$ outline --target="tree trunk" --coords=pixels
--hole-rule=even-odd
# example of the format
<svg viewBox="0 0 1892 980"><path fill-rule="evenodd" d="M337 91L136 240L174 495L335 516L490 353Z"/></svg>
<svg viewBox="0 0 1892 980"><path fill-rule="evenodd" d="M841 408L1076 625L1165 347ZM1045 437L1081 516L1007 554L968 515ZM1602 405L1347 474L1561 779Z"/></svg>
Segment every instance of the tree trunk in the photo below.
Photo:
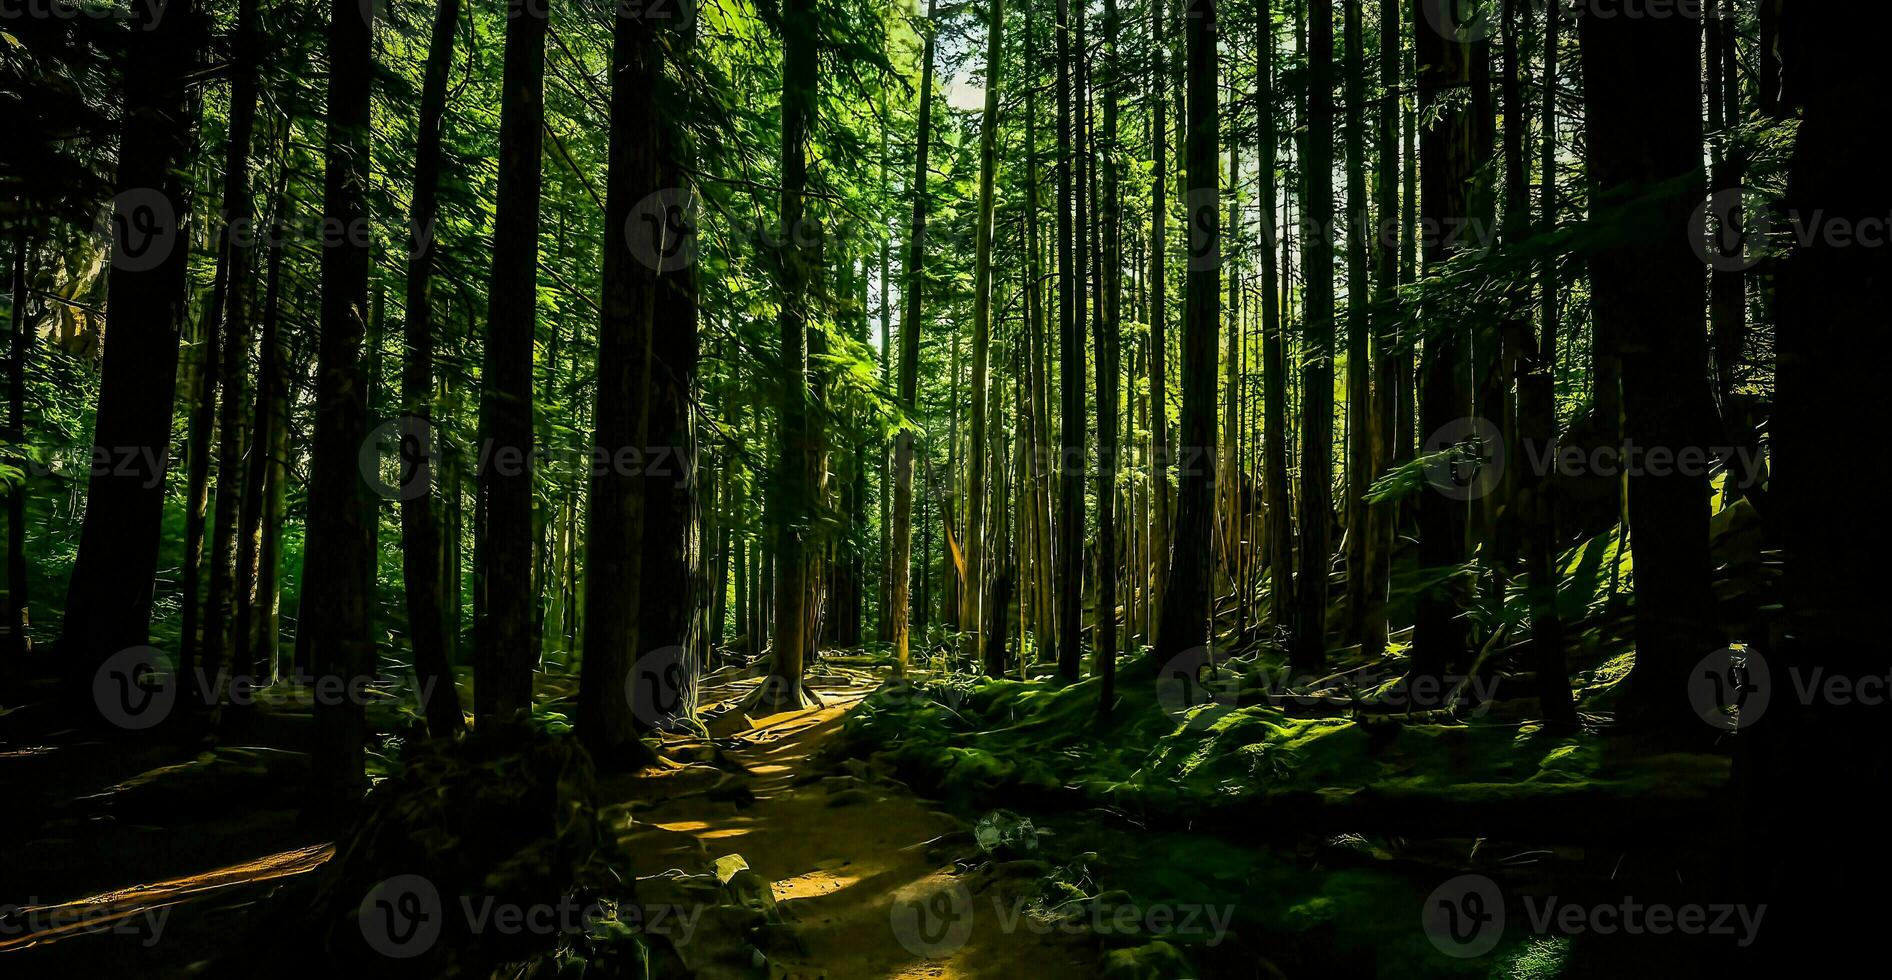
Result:
<svg viewBox="0 0 1892 980"><path fill-rule="evenodd" d="M997 164L997 142L1002 71L1004 0L991 0L988 19L984 113L981 121L979 194L975 244L975 265L970 430L966 563L968 579L962 620L970 634L966 648L968 656L984 647L978 641L984 626L985 552L984 530L986 482L987 375L991 325L993 281L992 268L994 193Z"/></svg>
<svg viewBox="0 0 1892 980"><path fill-rule="evenodd" d="M299 630L307 630L317 683L345 687L352 696L318 699L315 710L316 740L311 763L317 806L345 810L358 799L364 781L365 711L359 688L375 674L370 629L373 554L368 549L367 523L374 513L359 466L360 448L366 435L366 392L360 359L368 307L369 246L361 236L343 236L322 252L321 328L316 381L316 416ZM370 86L373 45L371 24L351 0L332 0L330 39L324 220L333 227L352 228L367 220L370 120Z"/></svg>
<svg viewBox="0 0 1892 980"><path fill-rule="evenodd" d="M1882 5L1828 5L1789 1L1778 14L1787 89L1783 111L1802 110L1782 208L1810 231L1780 265L1778 305L1778 405L1771 431L1778 464L1773 484L1791 639L1772 656L1773 708L1752 732L1755 758L1752 832L1764 839L1806 841L1811 848L1776 848L1755 872L1754 887L1779 900L1784 931L1757 945L1765 963L1783 971L1794 963L1833 973L1878 945L1873 913L1833 896L1857 894L1888 874L1885 854L1850 844L1879 825L1870 795L1888 779L1882 753L1836 750L1834 746L1869 746L1883 724L1882 703L1819 697L1804 705L1783 704L1789 674L1855 680L1857 692L1886 674L1886 658L1878 647L1882 603L1877 576L1861 570L1892 543L1892 524L1877 506L1859 506L1858 492L1892 482L1892 459L1861 447L1857 430L1837 420L1858 417L1861 394L1878 389L1892 348L1881 325L1892 300L1892 251L1852 234L1883 225L1892 203L1884 173L1882 40L1892 28L1892 9Z"/></svg>
<svg viewBox="0 0 1892 980"><path fill-rule="evenodd" d="M912 209L908 235L899 364L898 397L902 410L910 417L916 416L919 355L919 334L924 278L925 232L928 214L927 183L934 89L933 69L936 46L935 0L928 0L915 154ZM913 513L914 432L905 426L895 436L892 584L890 594L895 677L904 676L910 659L910 634L913 616L911 572Z"/></svg>
<svg viewBox="0 0 1892 980"><path fill-rule="evenodd" d="M1307 120L1307 157L1301 168L1306 210L1303 219L1305 300L1303 323L1300 536L1297 615L1291 659L1297 671L1321 671L1326 659L1326 610L1332 550L1333 363L1334 349L1334 199L1332 183L1333 107L1333 11L1330 4L1315 1L1309 7Z"/></svg>
<svg viewBox="0 0 1892 980"><path fill-rule="evenodd" d="M1182 350L1183 407L1179 445L1181 457L1175 551L1154 653L1159 662L1206 646L1211 638L1211 541L1218 451L1215 414L1217 338L1221 304L1218 147L1219 136L1218 75L1214 0L1202 0L1187 7L1183 26L1187 63L1186 137L1185 146L1187 224L1190 230Z"/></svg>
<svg viewBox="0 0 1892 980"><path fill-rule="evenodd" d="M1472 83L1471 50L1464 41L1449 38L1429 25L1452 22L1440 5L1452 0L1418 0L1423 6L1414 22L1420 119L1431 120L1419 135L1421 260L1427 269L1436 269L1463 245L1459 237L1445 231L1465 227L1470 211L1468 192L1475 168L1471 150L1474 122L1470 102L1457 93ZM1469 596L1458 570L1466 561L1466 526L1471 489L1455 483L1456 465L1445 463L1428 468L1429 485L1420 492L1418 507L1420 565L1431 574L1450 575L1418 595L1411 673L1416 677L1435 678L1466 665L1470 641L1461 612ZM1449 451L1463 434L1456 430L1472 413L1465 328L1453 322L1430 325L1423 344L1418 430L1426 434L1428 452Z"/></svg>
<svg viewBox="0 0 1892 980"><path fill-rule="evenodd" d="M407 626L429 731L436 737L449 737L463 729L464 721L448 657L448 607L443 594L441 526L434 509L433 466L434 333L431 289L435 254L434 227L438 214L442 122L461 0L439 0L424 72L412 196L404 326L404 354L402 378L403 422L401 428L402 474L400 513Z"/></svg>
<svg viewBox="0 0 1892 980"><path fill-rule="evenodd" d="M170 452L180 328L184 318L190 188L184 163L192 142L194 123L187 78L194 65L193 0L165 0L136 8L141 18L127 37L121 136L113 220L112 268L107 285L107 304L117 312L107 323L93 446L115 464L95 467L90 478L77 559L69 585L59 652L69 679L67 691L90 719L100 708L93 696L95 672L112 656L147 643Z"/></svg>
<svg viewBox="0 0 1892 980"><path fill-rule="evenodd" d="M534 360L542 174L544 52L548 20L546 8L526 4L507 19L499 142L499 166L492 271L479 408L477 555L475 570L475 707L478 718L506 721L531 708L535 654L533 457L534 448L532 367ZM637 444L612 442L610 449Z"/></svg>
<svg viewBox="0 0 1892 980"><path fill-rule="evenodd" d="M243 630L235 614L239 511L244 490L245 412L248 389L252 250L247 245L254 220L252 191L248 170L258 91L259 46L256 0L244 0L239 4L236 40L233 48L230 137L226 162L223 209L229 278L226 288L220 374L226 386L219 409L216 493L211 538L211 563L209 589L203 609L203 667L221 692L219 674L229 670Z"/></svg>
<svg viewBox="0 0 1892 980"><path fill-rule="evenodd" d="M1060 491L1057 554L1058 670L1064 681L1075 681L1081 674L1082 646L1083 489L1084 403L1084 350L1081 330L1083 284L1082 231L1073 227L1074 195L1081 195L1078 178L1075 134L1077 104L1074 98L1073 72L1082 47L1071 45L1072 7L1069 0L1059 0L1056 28L1059 71L1056 87L1058 106L1058 228L1060 308L1060 451L1057 469Z"/></svg>
<svg viewBox="0 0 1892 980"><path fill-rule="evenodd" d="M27 297L26 277L28 241L23 223L16 231L8 368L9 400L4 438L11 447L20 447L20 453L13 457L13 465L20 466L23 472L19 481L8 494L7 591L3 625L7 638L6 654L17 659L31 653L25 529L29 484L24 472L26 363L31 349L25 312Z"/></svg>
<svg viewBox="0 0 1892 980"><path fill-rule="evenodd" d="M1100 314L1094 320L1097 373L1099 435L1098 508L1099 597L1096 672L1100 675L1099 712L1107 718L1115 700L1115 675L1118 641L1116 478L1119 431L1119 395L1122 250L1118 217L1119 191L1116 91L1121 67L1117 56L1119 25L1117 0L1104 0L1104 48L1108 82L1103 88L1102 137L1103 197L1097 208L1102 223L1104 264Z"/></svg>
<svg viewBox="0 0 1892 980"><path fill-rule="evenodd" d="M1259 121L1259 192L1263 208L1261 272L1261 308L1263 339L1263 478L1266 510L1271 617L1277 633L1292 620L1294 589L1292 574L1293 535L1288 463L1286 339L1281 317L1277 230L1277 135L1274 77L1275 32L1271 0L1258 0L1258 56L1256 100L1261 109Z"/></svg>
<svg viewBox="0 0 1892 980"><path fill-rule="evenodd" d="M1372 567L1377 543L1366 496L1375 474L1375 442L1379 437L1373 403L1371 356L1373 323L1369 277L1365 112L1367 67L1362 34L1361 0L1346 0L1344 9L1345 91L1345 140L1347 199L1347 352L1346 599L1347 617L1344 632L1347 642L1366 645L1368 622L1374 608ZM1371 642L1375 648L1384 645L1382 639Z"/></svg>
<svg viewBox="0 0 1892 980"><path fill-rule="evenodd" d="M808 238L806 199L807 170L806 143L811 138L817 111L817 28L813 0L785 0L783 14L784 48L782 111L781 264L782 301L779 319L783 382L780 411L780 456L772 495L770 529L777 536L774 647L769 675L758 689L755 704L762 711L791 709L808 704L803 677L808 631L811 549L818 477L808 379L808 332L813 312L809 290L810 249L801 243Z"/></svg>
<svg viewBox="0 0 1892 980"><path fill-rule="evenodd" d="M606 227L626 232L605 235L594 452L609 463L593 468L587 527L585 626L577 731L594 756L614 768L643 760L647 754L636 736L655 724L650 708L667 703L663 689L653 689L646 700L636 660L646 644L640 634L648 488L641 466L626 466L624 450L644 447L658 278L670 215L667 198L647 209L661 183L654 90L662 76L661 55L653 27L642 17L619 14L613 26L611 129L606 192Z"/></svg>
<svg viewBox="0 0 1892 980"><path fill-rule="evenodd" d="M1684 18L1633 20L1585 18L1581 23L1593 220L1621 230L1620 235L1590 257L1593 308L1598 339L1609 338L1621 355L1624 445L1679 454L1709 445L1712 411L1706 375L1702 262L1693 252L1688 223L1702 196L1700 29ZM1689 670L1716 645L1710 589L1708 479L1702 468L1664 466L1653 460L1630 468L1627 489L1629 525L1634 538L1636 659L1625 709L1663 726L1698 725L1688 698Z"/></svg>
<svg viewBox="0 0 1892 980"><path fill-rule="evenodd" d="M659 265L648 344L649 360L641 386L647 418L637 444L643 447L644 520L638 636L636 682L666 694L650 723L669 730L687 722L696 707L697 681L707 654L702 618L706 598L703 531L698 493L698 443L692 403L699 358L698 270L694 260L694 191L687 182L683 137L677 126L661 112L653 112L659 149L657 185L683 197L663 213L665 238L657 255L671 257ZM662 77L652 73L653 86Z"/></svg>
<svg viewBox="0 0 1892 980"><path fill-rule="evenodd" d="M1151 0L1151 27L1152 67L1148 82L1153 118L1151 133L1152 167L1150 346L1148 360L1151 448L1151 477L1153 500L1150 534L1151 566L1145 572L1151 581L1151 626L1161 621L1171 557L1171 501L1169 479L1169 428L1167 372L1168 330L1168 231L1170 178L1167 167L1170 140L1167 57L1170 34L1166 29L1169 7L1167 0Z"/></svg>

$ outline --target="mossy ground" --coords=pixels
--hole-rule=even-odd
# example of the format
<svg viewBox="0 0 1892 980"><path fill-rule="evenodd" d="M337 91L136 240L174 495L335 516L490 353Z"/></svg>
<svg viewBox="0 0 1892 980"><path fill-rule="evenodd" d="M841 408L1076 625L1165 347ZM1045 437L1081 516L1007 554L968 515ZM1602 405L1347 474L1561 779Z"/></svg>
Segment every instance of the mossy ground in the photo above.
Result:
<svg viewBox="0 0 1892 980"><path fill-rule="evenodd" d="M1574 731L1545 727L1520 689L1502 687L1509 665L1497 657L1485 665L1501 696L1408 715L1379 709L1404 669L1397 644L1381 664L1348 663L1342 650L1331 670L1374 678L1318 699L1286 679L1276 650L1257 643L1217 664L1217 697L1189 706L1164 689L1163 666L1137 655L1122 663L1109 718L1100 720L1098 681L992 679L942 671L887 685L852 713L847 728L853 751L889 761L902 779L968 813L999 805L1024 811L1056 834L1047 850L1079 863L1094 895L1130 896L1136 905L1226 905L1236 912L1229 936L1121 934L1108 937L1107 976L1292 976L1485 977L1619 976L1624 962L1675 964L1671 975L1695 975L1718 957L1660 939L1537 934L1526 926L1521 896L1658 894L1687 879L1689 896L1731 880L1712 856L1730 789L1731 755L1708 739L1682 746L1612 729L1607 720L1631 663L1623 602L1634 568L1619 536L1604 533L1565 554L1562 604L1573 629L1570 655L1584 726ZM1468 871L1498 880L1514 914L1498 948L1472 959L1444 955L1428 938L1420 919L1432 889ZM1528 622L1515 592L1490 612L1486 627Z"/></svg>

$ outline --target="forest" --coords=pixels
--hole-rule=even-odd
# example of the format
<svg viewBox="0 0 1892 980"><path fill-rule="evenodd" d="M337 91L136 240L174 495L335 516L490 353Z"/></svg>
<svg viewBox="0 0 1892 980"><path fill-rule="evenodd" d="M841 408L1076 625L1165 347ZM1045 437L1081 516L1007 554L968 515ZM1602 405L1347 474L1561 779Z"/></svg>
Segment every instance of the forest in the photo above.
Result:
<svg viewBox="0 0 1892 980"><path fill-rule="evenodd" d="M1882 144L1892 5L1769 0L0 0L0 241L6 404L0 408L0 976L654 978L1578 978L1823 976L1874 962L1882 933L1891 658L1879 653L1876 557L1892 552L1891 466L1870 409L1892 355L1892 173Z"/></svg>

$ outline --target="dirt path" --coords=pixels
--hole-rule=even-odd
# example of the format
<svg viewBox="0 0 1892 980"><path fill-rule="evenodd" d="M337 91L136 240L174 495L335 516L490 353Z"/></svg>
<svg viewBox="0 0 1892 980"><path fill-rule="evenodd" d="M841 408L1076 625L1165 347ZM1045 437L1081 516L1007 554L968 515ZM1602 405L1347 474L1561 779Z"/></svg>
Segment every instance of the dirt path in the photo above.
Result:
<svg viewBox="0 0 1892 980"><path fill-rule="evenodd" d="M860 763L820 755L839 737L845 716L877 682L864 670L817 685L824 707L753 719L730 707L756 682L740 680L705 692L711 738L672 739L661 768L600 782L601 800L629 812L622 843L632 859L647 928L664 936L698 977L786 978L1088 978L1096 975L1098 946L1084 937L1046 928L1021 913L1034 877L984 860L965 825ZM217 822L166 828L144 824L163 815L191 817L210 802L234 797L262 803L298 777L204 756L184 764L127 760L95 777L112 783L107 791L58 788L112 804L103 823L77 812L64 822L87 832L62 839L55 824L31 829L37 844L0 873L9 920L0 931L0 975L70 975L123 969L134 963L149 975L174 975L208 953L272 885L316 871L332 856L332 845L295 839L292 809L224 812ZM772 925L730 899L746 883L767 895ZM235 820L270 833L198 832ZM724 885L731 867L735 854L751 869L733 888ZM260 749L234 749L225 755L275 759ZM46 760L12 752L14 768ZM196 843L197 848L153 847L153 841ZM67 762L56 771L93 773Z"/></svg>
<svg viewBox="0 0 1892 980"><path fill-rule="evenodd" d="M827 703L823 708L753 719L731 711L709 726L723 752L718 756L699 740L694 750L712 755L707 762L629 780L630 799L655 801L647 806L631 805L637 822L625 841L638 865L642 903L688 902L688 893L651 874L674 868L687 873L708 870L717 859L738 854L766 882L794 939L770 950L771 976L814 978L1086 978L1096 976L1097 950L1081 938L1035 927L1017 914L1023 894L1018 882L982 875L953 875L953 859L978 853L964 825L858 764L831 770L817 756L839 735L845 711L864 697L865 688L818 687ZM678 949L702 977L719 973L691 958L695 936ZM732 686L712 693L734 698L746 688Z"/></svg>

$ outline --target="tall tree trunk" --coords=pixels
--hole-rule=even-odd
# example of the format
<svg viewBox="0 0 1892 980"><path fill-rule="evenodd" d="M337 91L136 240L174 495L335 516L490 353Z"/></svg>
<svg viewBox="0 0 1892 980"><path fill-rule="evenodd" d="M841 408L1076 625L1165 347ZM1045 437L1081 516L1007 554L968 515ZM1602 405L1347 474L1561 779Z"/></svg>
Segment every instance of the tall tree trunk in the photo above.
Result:
<svg viewBox="0 0 1892 980"><path fill-rule="evenodd" d="M111 657L148 642L152 594L162 522L180 331L184 319L190 189L185 163L195 127L187 77L193 68L196 15L192 0L165 0L136 8L139 19L126 38L122 124L113 219L112 265L107 287L107 304L116 314L107 321L93 449L112 458L115 465L95 467L90 478L76 564L69 585L59 651L69 679L67 691L89 720L104 707L93 699L94 673Z"/></svg>
<svg viewBox="0 0 1892 980"><path fill-rule="evenodd" d="M1294 589L1292 574L1293 535L1288 462L1286 337L1281 317L1277 246L1277 139L1274 68L1276 35L1271 0L1258 0L1258 56L1256 100L1261 110L1259 120L1259 185L1264 217L1262 228L1261 289L1263 344L1263 475L1267 529L1271 616L1277 633L1292 620Z"/></svg>
<svg viewBox="0 0 1892 980"><path fill-rule="evenodd" d="M248 360L251 341L250 322L252 249L247 245L254 220L252 189L248 172L257 98L260 49L257 0L242 0L238 9L237 31L233 50L230 135L226 164L223 209L229 278L227 283L220 371L225 388L219 408L216 496L212 523L210 583L203 611L203 666L214 684L220 672L228 671L242 633L240 621L234 616L238 525L244 488L245 400L248 395Z"/></svg>
<svg viewBox="0 0 1892 980"><path fill-rule="evenodd" d="M1103 286L1100 315L1094 319L1099 419L1098 524L1099 601L1096 670L1100 677L1099 712L1108 717L1115 699L1115 675L1118 640L1116 478L1119 431L1119 396L1122 245L1120 236L1116 85L1120 84L1118 49L1119 19L1116 0L1104 0L1104 41L1107 81L1103 88L1101 163L1103 170L1103 197L1097 208L1103 227Z"/></svg>
<svg viewBox="0 0 1892 980"><path fill-rule="evenodd" d="M877 621L877 640L891 644L893 636L892 596L893 566L892 521L892 445L889 441L879 447L878 496L879 514L879 613ZM889 291L892 274L892 233L883 220L879 244L878 307L880 343L879 353L881 382L888 390L898 389L892 363L891 309ZM879 105L880 150L878 162L880 198L891 204L889 131L891 127L886 90L883 85ZM883 51L887 41L883 36Z"/></svg>
<svg viewBox="0 0 1892 980"><path fill-rule="evenodd" d="M531 707L536 645L533 516L533 369L542 181L541 149L545 114L543 91L548 10L526 3L507 17L499 142L499 170L491 283L479 407L478 533L481 537L475 569L475 707L478 718L506 721Z"/></svg>
<svg viewBox="0 0 1892 980"><path fill-rule="evenodd" d="M984 115L981 124L979 194L975 244L975 262L970 431L966 564L968 580L962 620L969 632L967 654L986 647L978 642L984 626L985 552L984 536L986 477L987 379L993 284L992 266L994 194L1002 69L1004 0L991 0L988 18ZM1003 676L1003 662L986 666L989 676Z"/></svg>
<svg viewBox="0 0 1892 980"><path fill-rule="evenodd" d="M361 236L343 236L327 244L322 255L321 333L318 356L315 427L300 629L308 631L317 683L356 693L348 697L319 699L315 708L316 740L312 763L317 806L344 810L358 798L364 779L366 720L359 687L374 675L370 603L374 557L368 547L367 524L374 512L357 460L366 434L366 392L360 359L368 308L369 246ZM367 198L373 27L353 0L332 0L331 14L324 219L331 227L355 228L369 220Z"/></svg>
<svg viewBox="0 0 1892 980"><path fill-rule="evenodd" d="M7 594L3 625L7 638L6 654L17 659L31 653L25 529L29 484L24 475L7 495L8 534L7 543ZM28 292L26 282L28 241L24 223L16 230L8 367L9 400L4 437L11 447L25 447L25 388L30 342L25 312ZM25 458L23 454L14 456L13 465L21 466Z"/></svg>
<svg viewBox="0 0 1892 980"><path fill-rule="evenodd" d="M817 25L813 0L785 0L783 12L782 183L780 200L782 301L779 319L783 383L780 409L781 437L770 524L776 539L776 565L774 649L769 675L758 690L757 707L780 711L808 704L803 675L808 631L811 549L818 477L808 379L808 330L814 312L809 292L810 250L801 243L806 239L807 142L811 138L817 111Z"/></svg>
<svg viewBox="0 0 1892 980"><path fill-rule="evenodd" d="M402 385L405 418L401 433L403 477L400 511L407 626L430 733L448 738L463 728L464 721L448 658L448 607L443 594L441 526L434 509L433 466L434 333L431 289L435 254L434 227L438 214L442 122L461 0L439 0L424 72L412 196L406 293ZM457 603L451 613L457 619Z"/></svg>
<svg viewBox="0 0 1892 980"><path fill-rule="evenodd" d="M1754 831L1766 839L1806 841L1812 849L1777 847L1756 871L1754 886L1781 903L1785 931L1760 943L1764 963L1784 971L1796 963L1835 973L1877 946L1876 915L1853 902L1833 900L1886 879L1888 861L1882 851L1851 846L1879 823L1870 795L1887 780L1887 759L1879 752L1835 751L1835 746L1869 746L1883 723L1883 704L1818 697L1806 705L1783 704L1787 674L1858 679L1885 677L1878 577L1860 570L1892 544L1892 524L1878 507L1859 505L1858 492L1892 482L1892 460L1877 451L1861 452L1856 429L1837 420L1857 416L1861 393L1877 389L1892 348L1881 325L1892 302L1892 250L1851 236L1848 232L1879 227L1892 210L1892 192L1884 178L1882 40L1892 29L1892 9L1884 5L1836 5L1787 0L1777 14L1787 88L1783 111L1802 110L1782 207L1811 232L1780 265L1778 305L1778 405L1771 430L1778 463L1773 490L1783 565L1790 642L1772 655L1773 709L1752 733L1755 738Z"/></svg>
<svg viewBox="0 0 1892 980"><path fill-rule="evenodd" d="M1071 43L1073 8L1068 0L1059 0L1056 30L1059 73L1056 88L1058 107L1058 231L1060 299L1060 363L1061 423L1058 473L1060 490L1057 554L1058 667L1061 678L1074 682L1081 674L1082 646L1083 489L1084 405L1084 350L1081 330L1083 292L1082 231L1073 225L1073 206L1081 211L1077 147L1077 104L1072 75L1083 50Z"/></svg>
<svg viewBox="0 0 1892 980"><path fill-rule="evenodd" d="M1305 300L1303 335L1300 530L1298 604L1291 658L1296 669L1311 672L1322 669L1326 654L1326 610L1332 550L1333 360L1334 352L1334 199L1332 183L1333 109L1333 9L1327 2L1310 4L1308 30L1307 157L1301 168L1306 211L1303 219Z"/></svg>
<svg viewBox="0 0 1892 980"><path fill-rule="evenodd" d="M1185 149L1187 226L1190 230L1182 350L1183 405L1179 446L1181 454L1176 541L1154 653L1160 662L1206 646L1211 638L1211 541L1218 452L1215 415L1217 334L1221 310L1218 145L1219 138L1218 75L1214 0L1188 4L1183 25L1187 63L1186 138Z"/></svg>
<svg viewBox="0 0 1892 980"><path fill-rule="evenodd" d="M263 684L273 680L280 674L280 611L282 568L282 525L285 512L289 449L288 415L290 407L289 375L284 355L281 326L284 248L278 244L270 249L268 276L261 327L254 446L256 456L245 477L251 481L256 502L255 531L255 580L248 623L247 674ZM293 206L287 193L279 193L275 223L278 234L285 222L283 212Z"/></svg>
<svg viewBox="0 0 1892 980"><path fill-rule="evenodd" d="M928 0L916 138L912 207L904 268L903 313L900 341L898 400L909 418L917 414L919 336L924 278L925 234L928 212L927 186L934 92L933 68L937 42L936 0ZM914 431L904 426L895 438L892 586L890 596L893 620L894 675L904 677L910 658L910 633L913 615L911 572L913 513Z"/></svg>
<svg viewBox="0 0 1892 980"><path fill-rule="evenodd" d="M643 447L644 520L636 682L665 694L650 720L655 726L674 728L686 722L696 706L697 682L707 655L703 625L706 565L698 487L698 443L692 403L700 353L697 267L694 259L694 192L686 172L684 137L675 123L659 111L653 113L659 152L657 188L677 188L681 199L665 210L660 256L674 257L662 263L657 276L642 392L646 416L638 445ZM661 84L661 74L650 75L652 86Z"/></svg>
<svg viewBox="0 0 1892 980"><path fill-rule="evenodd" d="M1464 227L1470 213L1469 186L1474 177L1473 112L1458 90L1471 86L1471 46L1429 25L1451 23L1451 14L1440 6L1453 0L1415 0L1422 5L1414 19L1419 117L1430 121L1419 135L1421 260L1427 269L1436 269L1463 245L1460 239L1444 231ZM1420 567L1444 578L1418 595L1411 670L1415 677L1435 678L1465 665L1470 640L1461 612L1469 596L1457 570L1465 561L1469 491L1447 478L1435 479L1418 496ZM1465 329L1452 321L1430 325L1424 340L1418 428L1427 435L1427 452L1450 451L1462 434L1455 430L1472 413ZM1428 471L1455 471L1457 466L1442 464Z"/></svg>
<svg viewBox="0 0 1892 980"><path fill-rule="evenodd" d="M648 757L637 735L655 724L649 708L663 702L662 690L638 691L637 655L644 647L641 624L648 485L639 466L621 466L623 450L644 447L658 276L670 213L664 198L653 211L647 208L661 184L655 94L662 72L658 38L646 18L620 13L614 22L610 150L606 180L606 227L625 232L605 235L593 450L613 464L593 467L587 530L585 623L577 731L596 758L611 766L633 765Z"/></svg>
<svg viewBox="0 0 1892 980"><path fill-rule="evenodd" d="M1379 213L1374 242L1373 300L1371 348L1372 380L1369 473L1375 475L1393 466L1398 415L1399 358L1410 360L1410 353L1400 353L1398 299L1401 159L1399 150L1401 65L1401 5L1395 0L1381 0L1379 27L1379 114L1376 144L1375 205ZM1392 503L1371 504L1366 513L1365 608L1360 637L1363 657L1376 657L1385 650L1389 628L1386 604L1390 596L1390 572L1395 541L1396 508Z"/></svg>
<svg viewBox="0 0 1892 980"><path fill-rule="evenodd" d="M1567 727L1577 722L1564 649L1564 630L1557 602L1559 571L1556 565L1555 469L1539 472L1529 469L1518 474L1516 506L1524 540L1531 621L1532 660L1541 709L1548 722ZM1539 277L1538 328L1520 363L1518 383L1518 459L1531 458L1556 446L1555 378L1558 322L1556 257L1545 258ZM1540 158L1542 210L1538 224L1538 235L1548 237L1556 229L1556 81L1562 20L1557 6L1546 7L1546 22ZM1507 58L1515 46L1516 11L1506 9ZM1507 68L1507 104L1514 86L1513 69ZM1511 178L1522 182L1522 173Z"/></svg>
<svg viewBox="0 0 1892 980"><path fill-rule="evenodd" d="M1171 557L1171 498L1169 480L1169 426L1167 372L1168 330L1168 255L1170 127L1168 117L1169 73L1166 64L1170 34L1167 28L1169 0L1151 0L1151 31L1152 65L1148 81L1153 118L1151 133L1152 165L1150 347L1148 357L1153 508L1150 535L1152 566L1144 572L1152 582L1152 634L1163 610Z"/></svg>
<svg viewBox="0 0 1892 980"><path fill-rule="evenodd" d="M1677 453L1709 445L1713 413L1707 383L1702 268L1689 239L1689 219L1702 197L1700 30L1680 17L1636 20L1586 18L1580 23L1588 123L1588 161L1593 188L1592 220L1621 229L1620 237L1590 257L1593 309L1599 338L1611 338L1621 353L1624 444ZM1636 659L1626 709L1658 725L1697 725L1688 697L1688 671L1715 646L1708 541L1708 480L1702 469L1652 464L1630 469L1627 491L1629 523L1634 542Z"/></svg>
<svg viewBox="0 0 1892 980"><path fill-rule="evenodd" d="M26 614L26 495L31 490L24 476L9 494L6 503L6 622L0 625L6 632L8 655L18 658L32 652L32 639L28 634L31 625ZM9 324L8 361L5 368L8 385L8 410L6 414L6 441L12 446L26 446L26 356L33 341L26 334L26 229L23 222L13 241L13 324ZM14 456L13 463L25 471L25 456Z"/></svg>
<svg viewBox="0 0 1892 980"><path fill-rule="evenodd" d="M1364 52L1361 0L1346 0L1344 8L1345 92L1345 140L1347 199L1347 377L1346 534L1347 616L1344 633L1348 643L1366 644L1368 619L1372 612L1372 565L1377 542L1371 526L1370 505L1366 499L1375 471L1376 416L1373 409L1371 354L1372 315L1368 249L1369 221L1367 200L1365 115L1367 66Z"/></svg>

